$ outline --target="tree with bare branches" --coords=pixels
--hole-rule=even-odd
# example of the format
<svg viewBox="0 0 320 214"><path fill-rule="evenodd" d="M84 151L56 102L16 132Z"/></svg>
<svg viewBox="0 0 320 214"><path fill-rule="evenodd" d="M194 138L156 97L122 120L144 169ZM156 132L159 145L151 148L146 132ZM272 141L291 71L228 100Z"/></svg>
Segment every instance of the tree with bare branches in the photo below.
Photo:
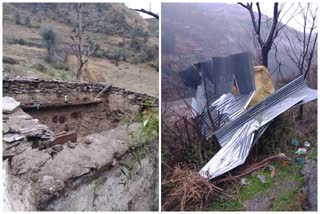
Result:
<svg viewBox="0 0 320 214"><path fill-rule="evenodd" d="M315 59L316 61L316 47L318 35L317 28L317 15L318 9L317 5L315 5L308 3L303 6L300 2L298 6L300 12L297 14L298 16L296 20L301 20L301 22L297 25L301 26L302 32L288 28L283 32L286 43L282 44L284 49L291 60L296 66L300 74L304 76L304 79L306 79L312 67L312 64L316 64ZM303 116L303 105L301 105L299 111L299 115L298 119L302 120Z"/></svg>
<svg viewBox="0 0 320 214"><path fill-rule="evenodd" d="M253 4L251 3L247 3L246 5L242 3L237 3L240 5L245 8L249 11L254 30L257 39L261 48L261 50L262 62L265 67L268 67L268 54L272 46L274 40L277 36L279 31L279 28L277 29L280 11L278 7L279 3L274 3L273 17L272 26L266 39L262 39L261 28L261 21L262 15L259 3L258 1L256 4L258 11L258 20L256 20L255 15L253 11Z"/></svg>
<svg viewBox="0 0 320 214"><path fill-rule="evenodd" d="M287 26L287 25L295 16L291 16L285 23L282 22L283 18L287 15L294 5L295 4L291 4L285 11L283 11L285 4L284 2L280 7L278 2L274 2L273 13L273 18L268 18L265 22L267 26L264 28L269 31L264 39L262 31L262 26L263 22L262 19L263 14L262 14L259 2L257 2L256 5L258 12L258 16L256 20L255 14L253 10L253 3L242 4L244 3L237 3L248 10L250 15L253 27L254 32L258 42L261 49L261 56L263 65L268 68L268 55L276 39L283 28ZM271 27L269 27L269 22L272 21ZM297 11L295 9L294 13Z"/></svg>
<svg viewBox="0 0 320 214"><path fill-rule="evenodd" d="M70 46L73 52L76 57L78 62L78 66L76 74L76 79L78 80L82 80L83 72L83 68L88 62L91 56L94 52L96 49L96 45L90 45L89 43L90 39L89 38L85 33L86 28L90 22L86 22L86 21L83 15L83 9L86 5L83 3L77 3L73 5L73 8L75 12L75 19L73 23L73 29L69 36L72 42Z"/></svg>
<svg viewBox="0 0 320 214"><path fill-rule="evenodd" d="M294 30L289 28L284 31L284 36L287 42L283 44L285 50L291 60L296 66L300 73L300 75L304 75L305 80L311 68L312 61L313 62L316 50L316 46L318 34L317 29L317 11L318 9L316 5L311 7L310 3L307 3L304 7L300 2L299 4L300 11L298 15L301 17L302 23L298 23L302 28L302 32Z"/></svg>

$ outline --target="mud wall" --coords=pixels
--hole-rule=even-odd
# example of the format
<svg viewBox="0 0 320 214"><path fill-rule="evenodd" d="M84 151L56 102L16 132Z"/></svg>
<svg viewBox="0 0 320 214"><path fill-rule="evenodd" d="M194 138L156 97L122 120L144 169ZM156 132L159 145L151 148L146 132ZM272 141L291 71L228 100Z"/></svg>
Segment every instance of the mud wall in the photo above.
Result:
<svg viewBox="0 0 320 214"><path fill-rule="evenodd" d="M88 134L105 130L115 127L120 122L127 122L134 119L141 109L141 107L145 101L153 99L152 97L145 94L135 93L122 88L112 86L98 97L101 102L91 103L94 99L105 87L110 85L85 82L71 82L56 80L48 80L29 78L23 78L19 77L15 78L4 77L3 82L3 96L9 96L13 97L24 105L33 105L36 107L27 109L22 106L23 110L28 113L33 117L39 119L40 122L48 126L56 133L63 131L77 130L80 136L88 135ZM43 105L53 105L49 108L36 108ZM73 103L79 103L83 103L80 105L73 105ZM64 104L62 105L55 105L56 104ZM69 103L67 106L66 101Z"/></svg>

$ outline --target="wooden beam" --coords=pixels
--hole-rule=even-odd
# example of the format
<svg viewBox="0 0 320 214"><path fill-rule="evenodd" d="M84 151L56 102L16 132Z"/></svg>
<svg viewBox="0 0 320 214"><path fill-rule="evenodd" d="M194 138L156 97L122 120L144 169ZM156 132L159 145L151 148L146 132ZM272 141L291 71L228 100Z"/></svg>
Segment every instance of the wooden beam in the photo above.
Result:
<svg viewBox="0 0 320 214"><path fill-rule="evenodd" d="M50 108L66 107L71 106L72 106L91 105L100 103L103 101L96 99L98 100L88 101L78 102L74 102L56 103L25 103L20 105L20 107L24 110L36 110Z"/></svg>
<svg viewBox="0 0 320 214"><path fill-rule="evenodd" d="M54 145L57 144L63 144L67 142L67 141L76 142L77 140L77 132L75 131L71 131L67 132L63 132L56 135L55 134Z"/></svg>

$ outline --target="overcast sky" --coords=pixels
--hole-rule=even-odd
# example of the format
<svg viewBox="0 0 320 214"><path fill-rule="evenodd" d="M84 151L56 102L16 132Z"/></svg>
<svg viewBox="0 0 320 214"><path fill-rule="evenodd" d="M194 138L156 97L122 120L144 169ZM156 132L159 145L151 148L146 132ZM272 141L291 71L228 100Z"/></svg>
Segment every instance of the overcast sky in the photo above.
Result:
<svg viewBox="0 0 320 214"><path fill-rule="evenodd" d="M319 5L318 1L312 0L301 0L299 1L280 1L279 6L283 4L285 2L284 9L283 7L282 14L286 12L286 15L283 17L282 22L285 23L287 22L289 17L295 12L299 2L302 2L303 5L310 1L313 6L310 8L314 9L317 3ZM190 1L186 0L162 0L162 2L170 3L171 2L184 3L188 2L197 3L201 4L201 2L223 3L236 4L238 1L236 0L194 0ZM274 1L267 1L259 0L260 4L261 12L269 17L273 17L273 11ZM302 27L300 23L303 23L303 18L299 15L298 15L293 19L291 19L288 23L289 26L297 30L302 31ZM256 13L257 9L255 3L254 4L253 8ZM245 3L248 1L240 1L241 2ZM290 7L293 3L294 7ZM150 2L150 1L146 0L145 2ZM159 11L159 8L157 8L157 11ZM145 1L142 0L141 2L141 3ZM279 16L282 17L282 15ZM156 1L158 0L153 0Z"/></svg>
<svg viewBox="0 0 320 214"><path fill-rule="evenodd" d="M282 22L284 23L288 22L288 25L293 28L297 30L302 31L303 29L302 27L303 19L301 15L300 15L296 13L302 9L298 8L299 3L293 3L287 2L285 3L286 4L282 3L279 4L279 9L282 4L284 4L282 11L282 16L280 13L280 18L283 16ZM273 12L274 2L264 2L260 3L261 12L266 15L270 17L273 17ZM315 8L317 3L313 2L311 7L310 7L313 12ZM255 12L257 12L257 8L255 4L253 7ZM289 21L290 17L294 14L296 14L296 16L290 20ZM304 8L307 4L305 3L301 3Z"/></svg>

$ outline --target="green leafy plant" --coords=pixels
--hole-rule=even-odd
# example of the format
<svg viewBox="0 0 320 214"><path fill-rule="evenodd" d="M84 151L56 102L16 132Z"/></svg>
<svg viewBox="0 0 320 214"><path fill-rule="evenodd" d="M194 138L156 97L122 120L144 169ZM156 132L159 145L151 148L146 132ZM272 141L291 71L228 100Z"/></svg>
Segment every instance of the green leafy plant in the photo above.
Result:
<svg viewBox="0 0 320 214"><path fill-rule="evenodd" d="M131 137L131 141L129 149L130 153L132 157L129 164L127 165L122 165L127 169L127 173L122 169L122 173L129 179L131 178L133 170L137 163L140 167L141 165L141 161L145 154L148 152L151 145L152 144L156 142L159 134L159 121L157 113L151 112L150 113L142 117L141 120L139 129L133 133L132 133Z"/></svg>

